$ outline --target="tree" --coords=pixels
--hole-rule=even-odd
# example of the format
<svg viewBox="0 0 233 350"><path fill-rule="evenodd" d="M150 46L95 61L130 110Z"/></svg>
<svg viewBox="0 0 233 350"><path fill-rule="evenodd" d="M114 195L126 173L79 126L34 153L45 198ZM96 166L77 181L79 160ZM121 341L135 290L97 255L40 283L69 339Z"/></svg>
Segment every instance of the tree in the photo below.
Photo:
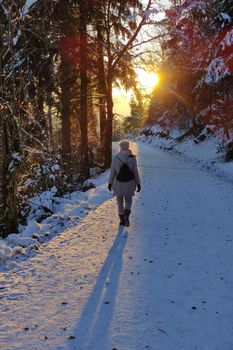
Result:
<svg viewBox="0 0 233 350"><path fill-rule="evenodd" d="M182 128L198 135L202 129L210 125L211 130L222 130L224 139L230 139L232 121L230 109L232 105L232 78L233 74L232 47L231 37L232 33L232 7L229 2L212 0L208 2L196 0L190 0L173 5L166 12L167 17L163 22L165 34L161 47L163 60L160 69L161 79L160 86L153 92L150 105L148 123L157 122L164 128L169 129L176 127Z"/></svg>
<svg viewBox="0 0 233 350"><path fill-rule="evenodd" d="M112 152L111 148L113 128L113 121L114 117L113 108L113 86L119 78L123 83L127 84L126 74L119 74L124 70L120 67L127 67L133 74L132 63L134 57L133 52L134 45L141 30L148 20L148 13L153 2L149 0L144 12L141 1L136 0L122 1L117 2L109 0L98 2L98 12L95 18L95 23L97 23L97 42L99 42L97 53L99 53L99 77L102 76L99 80L99 93L106 99L106 118L104 114L104 109L101 109L101 134L104 139L103 146L105 154L104 157L106 168L110 166ZM105 102L103 98L100 103ZM138 14L135 13L138 9Z"/></svg>
<svg viewBox="0 0 233 350"><path fill-rule="evenodd" d="M7 17L6 13L1 5L0 10L1 25L0 46L0 86L1 106L0 111L1 125L1 133L2 139L1 145L2 157L1 190L3 201L3 221L5 226L6 234L10 232L17 232L18 223L17 212L16 194L17 192L19 167L21 163L21 151L18 124L15 115L19 109L19 105L16 98L17 88L15 88L14 82L5 74L11 63L11 56L9 56L8 51L15 52L13 45L13 40L12 36L9 36L8 27L13 33L15 28L14 27ZM14 17L17 13L12 13L12 17Z"/></svg>
<svg viewBox="0 0 233 350"><path fill-rule="evenodd" d="M144 111L142 101L141 99L136 100L134 96L132 94L130 101L130 116L124 118L124 120L123 127L125 132L131 134L137 134L142 124L143 116Z"/></svg>
<svg viewBox="0 0 233 350"><path fill-rule="evenodd" d="M3 205L4 209L3 218L6 230L6 233L14 232L18 232L18 215L16 196L17 192L18 182L19 168L22 160L21 156L21 152L19 132L18 126L14 116L5 109L4 113L3 130L4 135L3 138L3 172L2 176L3 186Z"/></svg>
<svg viewBox="0 0 233 350"><path fill-rule="evenodd" d="M66 0L60 0L57 11L60 22L61 51L61 62L60 66L61 74L61 107L62 129L62 147L64 163L70 168L71 162L71 103L71 82L72 76L71 67L69 59L69 47L66 46L66 42L68 38L73 37L74 33L71 19L70 2Z"/></svg>
<svg viewBox="0 0 233 350"><path fill-rule="evenodd" d="M113 98L112 91L114 80L116 79L115 72L118 66L125 57L126 53L131 49L136 39L142 28L146 23L148 18L146 12L146 11L150 10L152 2L153 1L149 0L144 12L138 25L135 20L133 25L129 26L129 28L123 28L123 35L126 34L124 31L128 32L128 39L125 44L118 40L114 48L114 52L112 52L112 47L110 37L110 32L112 23L109 23L109 17L108 20L108 27L106 28L108 53L108 61L106 78L107 82L107 123L106 129L108 133L108 137L106 138L105 149L105 163L106 167L109 167L111 163L112 147L111 148L112 130L112 124L114 115L113 112ZM136 8L141 8L141 3L138 1L128 3L132 6L133 10ZM124 17L124 13L122 9L119 9L119 17ZM131 12L126 12L126 16L131 15ZM132 32L130 34L129 30L132 28Z"/></svg>
<svg viewBox="0 0 233 350"><path fill-rule="evenodd" d="M87 34L87 8L86 3L80 0L79 5L80 13L79 24L80 46L79 51L80 49L80 62L79 66L80 72L80 104L81 138L81 150L80 154L81 158L81 173L82 179L86 180L89 176L88 151L88 132L87 99L88 92L87 63L88 59Z"/></svg>
<svg viewBox="0 0 233 350"><path fill-rule="evenodd" d="M90 166L96 165L96 159L103 161L108 168L111 162L111 149L114 117L113 108L113 86L122 85L126 88L136 87L135 73L133 67L135 57L141 56L136 51L141 42L138 36L144 25L148 24L152 0L150 0L143 11L142 0L129 0L125 1L105 0L74 1L56 0L41 1L33 0L6 0L0 3L0 14L2 26L0 32L0 94L1 98L0 151L2 166L0 197L4 198L3 208L5 225L8 232L17 230L18 213L17 202L22 206L28 208L28 198L48 189L55 185L59 192L63 193L74 188L78 181L88 179ZM135 101L134 115L140 112L139 101ZM104 154L98 157L99 147ZM100 130L100 136L98 140L97 126ZM96 120L99 113L99 122ZM138 121L135 116L135 125Z"/></svg>

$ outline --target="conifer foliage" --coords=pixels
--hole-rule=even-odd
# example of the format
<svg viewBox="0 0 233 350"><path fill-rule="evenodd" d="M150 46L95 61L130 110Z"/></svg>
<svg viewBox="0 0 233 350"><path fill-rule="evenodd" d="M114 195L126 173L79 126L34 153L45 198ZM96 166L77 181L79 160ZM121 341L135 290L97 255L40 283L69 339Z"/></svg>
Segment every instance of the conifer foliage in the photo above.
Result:
<svg viewBox="0 0 233 350"><path fill-rule="evenodd" d="M134 73L132 67L134 45L143 26L147 24L148 18L147 13L153 2L149 0L146 6L139 0L116 1L112 0L49 0L45 1L33 0L0 0L0 9L0 149L1 168L0 195L1 202L0 211L2 234L17 232L19 214L26 211L29 197L54 187L60 195L84 183L90 174L90 169L97 166L101 169L109 167L111 162L111 145L114 116L113 109L113 86L117 81L129 86L129 77L133 77Z"/></svg>
<svg viewBox="0 0 233 350"><path fill-rule="evenodd" d="M227 144L233 142L233 120L232 116L233 92L233 2L222 0L189 0L185 1L173 1L173 5L166 12L165 19L161 22L165 35L161 43L162 59L160 66L161 83L152 95L150 103L148 123L157 123L169 132L171 128L178 127L185 132L199 135L205 128L207 132L219 134Z"/></svg>

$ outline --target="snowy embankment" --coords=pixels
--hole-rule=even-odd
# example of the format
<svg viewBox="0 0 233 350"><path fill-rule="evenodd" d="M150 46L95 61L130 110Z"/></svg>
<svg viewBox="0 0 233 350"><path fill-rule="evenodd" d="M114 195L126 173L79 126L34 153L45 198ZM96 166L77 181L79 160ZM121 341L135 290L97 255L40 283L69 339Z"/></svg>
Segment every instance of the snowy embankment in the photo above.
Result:
<svg viewBox="0 0 233 350"><path fill-rule="evenodd" d="M87 215L90 210L94 209L112 196L108 190L106 184L108 175L107 171L96 178L88 181L89 184L93 184L96 188L92 188L85 192L76 191L58 198L56 195L56 189L55 187L50 190L38 195L30 200L31 210L28 218L28 222L27 226L21 226L18 234L11 234L5 239L0 239L0 266L10 265L14 266L15 262L34 255L39 249L40 245L48 241L65 230L77 224L80 219ZM41 208L45 209L52 214L40 223L37 222L37 218L41 216Z"/></svg>
<svg viewBox="0 0 233 350"><path fill-rule="evenodd" d="M226 155L226 148L222 140L217 136L209 132L205 128L198 137L191 136L182 138L182 133L177 129L171 130L168 135L163 129L158 126L154 126L145 128L142 135L136 139L142 142L147 142L156 147L172 152L174 152L182 156L182 157L198 164L205 168L209 169L219 176L223 176L229 180L233 180L233 161L227 162L225 161Z"/></svg>

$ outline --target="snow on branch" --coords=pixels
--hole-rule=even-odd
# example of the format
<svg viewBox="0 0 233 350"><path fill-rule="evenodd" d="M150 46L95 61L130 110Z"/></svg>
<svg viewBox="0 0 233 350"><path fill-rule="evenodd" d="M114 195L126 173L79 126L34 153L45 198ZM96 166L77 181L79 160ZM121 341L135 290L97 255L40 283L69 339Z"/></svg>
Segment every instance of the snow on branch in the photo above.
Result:
<svg viewBox="0 0 233 350"><path fill-rule="evenodd" d="M217 58L215 58L210 64L207 70L207 73L203 80L203 82L209 84L213 84L218 82L228 75L230 74L229 70L223 58L221 57Z"/></svg>
<svg viewBox="0 0 233 350"><path fill-rule="evenodd" d="M29 13L30 9L38 0L26 0L26 1L22 9L22 18L24 19L27 15Z"/></svg>

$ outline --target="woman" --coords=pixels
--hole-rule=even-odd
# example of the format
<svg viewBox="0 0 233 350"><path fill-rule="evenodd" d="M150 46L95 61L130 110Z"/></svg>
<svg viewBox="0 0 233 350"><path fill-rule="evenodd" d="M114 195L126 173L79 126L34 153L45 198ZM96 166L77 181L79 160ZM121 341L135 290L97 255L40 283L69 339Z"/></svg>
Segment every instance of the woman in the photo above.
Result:
<svg viewBox="0 0 233 350"><path fill-rule="evenodd" d="M137 165L136 157L132 153L132 152L129 148L130 145L128 141L124 140L119 143L120 151L113 159L110 172L108 188L109 190L113 189L113 191L117 198L118 209L120 220L120 225L129 226L129 216L131 212L132 201L132 197L137 187L137 193L141 190L140 182Z"/></svg>

